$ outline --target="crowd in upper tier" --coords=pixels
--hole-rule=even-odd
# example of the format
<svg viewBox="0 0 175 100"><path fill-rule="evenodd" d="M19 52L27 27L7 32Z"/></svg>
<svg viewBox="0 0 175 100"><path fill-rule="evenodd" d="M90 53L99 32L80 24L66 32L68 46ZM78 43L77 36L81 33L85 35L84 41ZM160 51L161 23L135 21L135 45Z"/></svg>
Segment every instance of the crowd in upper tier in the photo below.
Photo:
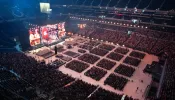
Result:
<svg viewBox="0 0 175 100"><path fill-rule="evenodd" d="M86 25L88 26L84 29L80 30L81 31L77 33L80 34L91 39L96 39L105 41L112 42L115 44L119 44L120 45L129 47L135 49L153 54L158 54L161 52L167 52L172 54L173 52L173 56L175 54L173 51L175 48L174 35L171 33L155 31L147 29L137 29L133 30L132 34L128 34L128 32L126 31L130 30L126 27L115 27L99 24L90 24L90 26Z"/></svg>

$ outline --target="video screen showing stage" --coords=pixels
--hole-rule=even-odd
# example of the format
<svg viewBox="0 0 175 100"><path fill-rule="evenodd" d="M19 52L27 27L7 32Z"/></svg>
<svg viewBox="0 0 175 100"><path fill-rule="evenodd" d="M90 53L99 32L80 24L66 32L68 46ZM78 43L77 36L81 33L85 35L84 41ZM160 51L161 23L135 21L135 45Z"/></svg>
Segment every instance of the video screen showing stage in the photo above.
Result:
<svg viewBox="0 0 175 100"><path fill-rule="evenodd" d="M40 44L44 44L48 45L53 43L56 42L60 41L62 38L63 40L66 35L65 26L65 22L61 22L61 23L49 25L46 25L35 28L31 28L29 31L30 37L29 35L30 45L33 46Z"/></svg>
<svg viewBox="0 0 175 100"><path fill-rule="evenodd" d="M59 40L58 36L58 32L57 29L58 31L57 24L53 24L55 25L51 25L41 26L41 31L42 39L42 43L46 44L50 44Z"/></svg>
<svg viewBox="0 0 175 100"><path fill-rule="evenodd" d="M37 45L41 43L41 37L39 33L39 29L35 28L31 29L29 31L29 37L30 45L33 46Z"/></svg>

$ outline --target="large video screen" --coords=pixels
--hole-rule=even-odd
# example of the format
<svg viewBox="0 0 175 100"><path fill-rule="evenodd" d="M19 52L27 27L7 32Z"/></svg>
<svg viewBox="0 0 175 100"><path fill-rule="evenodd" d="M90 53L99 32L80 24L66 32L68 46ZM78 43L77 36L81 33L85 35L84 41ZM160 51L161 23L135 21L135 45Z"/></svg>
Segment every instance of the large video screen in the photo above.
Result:
<svg viewBox="0 0 175 100"><path fill-rule="evenodd" d="M58 34L59 38L63 38L66 34L65 29L65 22L61 22L63 23L59 23L58 26Z"/></svg>
<svg viewBox="0 0 175 100"><path fill-rule="evenodd" d="M50 8L50 4L48 3L40 3L40 9L41 13L49 13L50 11L49 12Z"/></svg>
<svg viewBox="0 0 175 100"><path fill-rule="evenodd" d="M58 36L57 25L58 24L53 24L55 25L50 25L42 26L41 28L42 42L42 43L46 44L50 44L59 40Z"/></svg>
<svg viewBox="0 0 175 100"><path fill-rule="evenodd" d="M61 40L62 38L63 40L66 35L65 26L65 22L61 22L61 23L49 25L46 25L35 28L31 28L29 31L29 35L30 45L33 46L40 44L47 44L47 45Z"/></svg>
<svg viewBox="0 0 175 100"><path fill-rule="evenodd" d="M30 29L29 31L29 35L30 45L33 46L37 45L41 43L40 39L41 39L39 32L39 29L35 28L34 29Z"/></svg>

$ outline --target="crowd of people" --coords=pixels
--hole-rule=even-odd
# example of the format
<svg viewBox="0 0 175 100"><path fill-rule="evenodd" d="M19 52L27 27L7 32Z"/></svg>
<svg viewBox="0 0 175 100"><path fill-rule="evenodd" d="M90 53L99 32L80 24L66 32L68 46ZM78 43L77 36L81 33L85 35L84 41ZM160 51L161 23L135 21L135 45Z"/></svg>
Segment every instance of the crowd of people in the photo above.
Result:
<svg viewBox="0 0 175 100"><path fill-rule="evenodd" d="M86 53L86 50L80 49L78 49L78 52L81 53Z"/></svg>
<svg viewBox="0 0 175 100"><path fill-rule="evenodd" d="M105 90L101 88L100 88L95 92L97 93L92 94L92 96L86 100L121 100L121 99L123 95L117 94L116 96L116 94ZM126 96L124 100L137 100L130 97Z"/></svg>
<svg viewBox="0 0 175 100"><path fill-rule="evenodd" d="M123 62L127 64L132 65L136 67L138 67L139 63L140 65L141 60L139 59L138 59L131 57L127 56Z"/></svg>
<svg viewBox="0 0 175 100"><path fill-rule="evenodd" d="M98 46L100 48L111 51L111 50L115 48L115 46L106 44L102 44Z"/></svg>
<svg viewBox="0 0 175 100"><path fill-rule="evenodd" d="M167 66L166 65L166 70L164 79L164 83L163 83L160 95L161 100L166 100L164 99L169 100L170 100L174 99L175 93L175 79L174 81L175 77L175 73L174 75L175 71L174 67L175 65L175 58L173 58L169 60Z"/></svg>
<svg viewBox="0 0 175 100"><path fill-rule="evenodd" d="M109 85L115 89L117 89L122 91L127 83L128 81L128 79L118 76L114 74L110 74L110 76L105 80L104 84L105 84Z"/></svg>
<svg viewBox="0 0 175 100"><path fill-rule="evenodd" d="M138 59L143 59L145 56L145 54L140 52L134 51L132 51L129 55L133 57L140 58Z"/></svg>
<svg viewBox="0 0 175 100"><path fill-rule="evenodd" d="M123 48L119 47L115 49L115 52L120 53L125 55L126 54L130 51L129 50L128 48Z"/></svg>
<svg viewBox="0 0 175 100"><path fill-rule="evenodd" d="M98 81L102 78L104 77L107 72L107 71L104 70L96 67L93 67L85 73L86 76L91 77L91 78L96 80L97 81Z"/></svg>
<svg viewBox="0 0 175 100"><path fill-rule="evenodd" d="M54 97L56 100L60 99L69 100L75 99L79 100L83 100L87 99L89 100L93 100L96 98L110 98L106 96L112 96L118 99L121 99L122 95L115 94L111 92L102 90L100 89L96 91L98 91L97 94L94 92L97 88L97 86L94 86L86 83L80 80L76 80L67 75L64 74L59 71L51 69L50 68L51 65L42 64L34 59L34 58L26 56L25 54L19 53L1 53L0 56L0 66L5 66L8 68L6 69L12 70L18 74L23 79L27 81L27 82L40 89L46 93L48 98L50 97ZM98 74L99 75L97 79L99 79L99 77L102 77L102 71L105 75L106 71L98 69L97 70L94 66L88 73L87 71L87 75L93 76ZM89 66L85 64L80 63L82 62L74 61L74 60L68 64L66 65L69 66L74 66L71 68L74 68L81 69L81 66ZM5 83L3 84L4 86L6 85L15 83L16 85L11 87L12 89L16 89L18 84L16 84L16 82L12 80L12 82ZM100 92L105 93L107 94L99 96L98 96ZM28 96L30 95L31 97L31 94L27 94ZM1 75L3 75L4 76L5 75L1 73ZM130 98L132 100L132 98L128 97L126 98ZM115 100L114 98L110 100ZM0 76L1 78L3 77L1 76ZM92 73L94 72L95 74ZM90 94L92 93L93 95ZM92 95L92 99L91 97Z"/></svg>
<svg viewBox="0 0 175 100"><path fill-rule="evenodd" d="M97 41L90 41L84 44L87 44L85 45L94 46L98 46L100 43Z"/></svg>
<svg viewBox="0 0 175 100"><path fill-rule="evenodd" d="M129 29L128 27L114 26L116 27L105 25L100 24L102 25L97 24L96 27L87 28L86 30L90 30L92 31L87 31L82 35L97 39L105 41L114 42L112 43L117 44L135 49L141 51L157 55L162 52L166 52L167 55L168 53L169 59L174 58L175 53L174 51L175 49L174 34L172 33L165 32L147 29L137 28L136 27L132 33L133 34L128 35L126 31L124 31ZM172 80L174 77L173 71L174 73L173 66L174 65L173 61L175 61L175 60L172 60L168 66L166 73L165 83L164 83L162 92L161 97L163 99L173 99L173 97L174 93L172 88L174 87L174 80ZM127 57L123 62L134 66L138 66L140 62L140 60L138 59L143 59L145 55L143 54L133 52L129 55L138 58L136 59L131 57ZM129 51L130 50L124 47L120 47L116 49L115 52L123 54L127 54ZM130 72L126 74L127 71L121 71L120 75L123 72L125 72L125 76L132 76L131 74L133 71L134 70L129 68ZM124 68L126 67L121 67Z"/></svg>
<svg viewBox="0 0 175 100"><path fill-rule="evenodd" d="M63 53L71 57L75 58L81 55L72 51L67 51Z"/></svg>
<svg viewBox="0 0 175 100"><path fill-rule="evenodd" d="M94 47L93 46L85 45L81 45L78 47L86 50L90 50Z"/></svg>
<svg viewBox="0 0 175 100"><path fill-rule="evenodd" d="M0 66L5 66L8 70L12 70L18 74L21 78L25 80L29 83L33 85L34 87L38 87L39 88L43 91L49 94L49 93L54 91L75 80L69 76L64 74L59 71L57 71L50 68L53 66L49 65L43 64L35 60L34 58L26 56L25 54L21 53L1 53L0 56ZM29 93L28 95L30 95ZM14 87L15 89L15 86Z"/></svg>
<svg viewBox="0 0 175 100"><path fill-rule="evenodd" d="M123 57L123 55L113 52L111 52L108 56L107 54L107 58L109 58L113 60L120 61Z"/></svg>
<svg viewBox="0 0 175 100"><path fill-rule="evenodd" d="M122 64L121 64L113 71L115 72L125 76L129 77L133 76L133 74L135 71L135 69L126 65Z"/></svg>
<svg viewBox="0 0 175 100"><path fill-rule="evenodd" d="M99 57L89 54L85 54L81 56L78 58L78 59L88 63L93 64L98 60L101 59Z"/></svg>
<svg viewBox="0 0 175 100"><path fill-rule="evenodd" d="M53 69L57 69L61 66L65 64L66 63L61 60L56 59L56 60L50 63L49 63L52 67Z"/></svg>
<svg viewBox="0 0 175 100"><path fill-rule="evenodd" d="M11 92L12 90L12 94L14 92L16 92L16 94L13 94L15 95L11 97L14 98L12 97L17 98L14 96L22 95L21 96L23 97L19 97L22 99L24 97L28 99L39 99L39 97L38 97L36 92L36 88L33 87L28 83L18 77L14 74L4 68L0 69L0 89L2 94L5 95L9 96L11 94L5 94L8 92L2 91L2 88L7 89L9 90L6 90ZM3 99L2 97L1 99Z"/></svg>
<svg viewBox="0 0 175 100"><path fill-rule="evenodd" d="M116 63L111 61L107 59L103 59L101 60L97 63L97 67L98 66L105 69L109 70L113 68L116 64Z"/></svg>
<svg viewBox="0 0 175 100"><path fill-rule="evenodd" d="M55 95L55 100L86 100L91 93L98 87L90 84L88 84L80 80L75 81L77 82L72 83L72 84L67 86L60 89L60 91L56 92Z"/></svg>
<svg viewBox="0 0 175 100"><path fill-rule="evenodd" d="M105 56L108 52L108 51L98 48L93 48L95 49L90 50L90 54L91 53L101 56Z"/></svg>
<svg viewBox="0 0 175 100"><path fill-rule="evenodd" d="M66 63L66 68L68 68L75 71L80 73L89 67L89 65L80 61L76 60L72 60L72 61L67 64Z"/></svg>
<svg viewBox="0 0 175 100"><path fill-rule="evenodd" d="M156 31L148 29L141 29L137 28L133 30L131 34L126 34L128 33L127 30L132 30L126 27L118 26L116 26L114 27L106 25L100 24L97 25L93 25L89 26L87 24L87 26L82 33L77 33L85 36L96 39L105 41L112 42L115 44L124 45L131 48L146 52L153 54L157 54L161 52L162 51L166 51L170 50L170 47L174 49L175 49L175 47L172 47L172 45L175 45L174 41L175 39L171 36L175 36L171 33ZM173 51L172 52L174 55Z"/></svg>

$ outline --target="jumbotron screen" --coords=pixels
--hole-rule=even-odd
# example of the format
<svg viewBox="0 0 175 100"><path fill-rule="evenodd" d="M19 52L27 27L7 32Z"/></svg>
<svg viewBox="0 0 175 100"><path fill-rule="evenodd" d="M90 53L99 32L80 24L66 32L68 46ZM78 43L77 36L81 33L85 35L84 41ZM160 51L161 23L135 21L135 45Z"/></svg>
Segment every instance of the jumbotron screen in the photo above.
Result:
<svg viewBox="0 0 175 100"><path fill-rule="evenodd" d="M58 26L58 34L59 38L61 38L65 36L66 35L65 28L65 22L61 22L63 23L59 23Z"/></svg>
<svg viewBox="0 0 175 100"><path fill-rule="evenodd" d="M30 45L33 46L43 43L41 44L50 44L54 42L56 42L62 39L66 36L65 27L65 22L60 22L62 23L54 24L50 25L40 26L40 28L36 27L38 28L33 28L29 30L29 31L30 37L29 35Z"/></svg>
<svg viewBox="0 0 175 100"><path fill-rule="evenodd" d="M35 28L36 29L30 29L29 31L29 35L30 45L33 46L37 45L41 43L40 39L41 39L39 32L39 29Z"/></svg>
<svg viewBox="0 0 175 100"><path fill-rule="evenodd" d="M57 41L58 39L57 26L57 24L53 24L55 25L50 25L42 26L41 28L42 42L42 43L46 44L50 44Z"/></svg>
<svg viewBox="0 0 175 100"><path fill-rule="evenodd" d="M48 3L40 3L40 9L41 13L49 13L50 11L50 4Z"/></svg>

